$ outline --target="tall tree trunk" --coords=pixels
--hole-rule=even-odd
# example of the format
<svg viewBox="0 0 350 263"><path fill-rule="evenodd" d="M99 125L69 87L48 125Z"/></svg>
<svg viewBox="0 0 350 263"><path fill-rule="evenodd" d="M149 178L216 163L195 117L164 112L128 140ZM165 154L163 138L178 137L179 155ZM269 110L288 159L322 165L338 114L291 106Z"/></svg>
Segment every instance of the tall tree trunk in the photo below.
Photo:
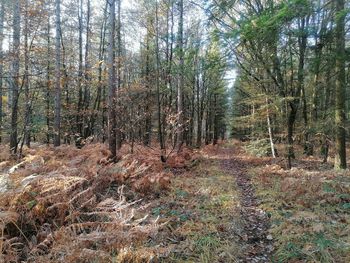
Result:
<svg viewBox="0 0 350 263"><path fill-rule="evenodd" d="M219 127L218 116L218 111L217 98L217 94L214 94L214 108L212 109L213 113L213 126L213 145L216 145L218 140Z"/></svg>
<svg viewBox="0 0 350 263"><path fill-rule="evenodd" d="M164 139L162 131L162 117L161 113L160 84L160 79L159 81L160 73L160 67L159 46L159 31L158 10L158 2L156 2L156 68L156 81L157 97L158 123L158 135L161 152L161 161L164 162L166 161L166 156Z"/></svg>
<svg viewBox="0 0 350 263"><path fill-rule="evenodd" d="M83 106L83 92L82 88L83 72L83 17L82 19L83 13L83 0L79 0L78 13L79 35L78 39L79 45L79 52L78 73L78 97L77 114L76 119L77 127L77 131L80 135L81 136L83 132L82 110Z"/></svg>
<svg viewBox="0 0 350 263"><path fill-rule="evenodd" d="M60 0L55 0L56 6L55 12L56 22L55 20L56 26L56 37L55 46L56 52L55 50L56 55L55 68L55 96L54 119L54 145L55 147L60 146L61 130L61 74L61 23Z"/></svg>
<svg viewBox="0 0 350 263"><path fill-rule="evenodd" d="M47 22L47 63L46 82L46 123L47 129L46 136L47 144L51 143L50 142L50 115L50 107L51 89L51 80L50 76L51 66L51 54L50 50L51 41L50 34L51 30L50 21L50 15L48 15Z"/></svg>
<svg viewBox="0 0 350 263"><path fill-rule="evenodd" d="M88 109L90 104L90 91L89 87L91 78L91 71L90 73L91 68L89 59L90 45L91 45L90 40L90 25L91 7L90 0L87 0L87 4L86 25L86 33L85 54L85 71L84 76L85 74L84 93L84 112L87 112ZM92 126L90 130L89 122L90 118L89 119L89 114L86 113L83 126L84 126L84 133L83 135L85 138L90 136L92 133Z"/></svg>
<svg viewBox="0 0 350 263"><path fill-rule="evenodd" d="M117 24L117 93L118 93L121 87L121 83L122 79L121 80L122 54L122 47L121 28L121 1L123 0L118 0L118 5ZM120 128L116 130L117 145L117 149L120 149L122 145L122 132Z"/></svg>
<svg viewBox="0 0 350 263"><path fill-rule="evenodd" d="M336 137L335 146L336 144L335 167L337 169L346 169L346 136L345 123L346 119L345 110L346 88L345 61L345 16L346 16L344 0L336 0L336 30L335 34L336 48L336 73L337 73L335 89L335 115Z"/></svg>
<svg viewBox="0 0 350 263"><path fill-rule="evenodd" d="M183 143L184 126L184 113L183 100L184 78L184 61L183 38L183 33L184 15L183 0L179 0L178 4L179 6L179 12L180 18L179 16L178 35L178 43L179 65L179 71L178 69L179 74L178 76L179 78L177 98L178 110L177 108L178 116L178 122L177 141L177 150L180 151Z"/></svg>
<svg viewBox="0 0 350 263"><path fill-rule="evenodd" d="M24 60L25 73L24 77L25 105L25 109L24 138L23 142L25 143L27 147L30 147L30 116L31 106L29 90L29 57L28 40L28 36L29 32L28 23L29 16L28 15L28 1L30 0L25 0L25 15L24 36L24 51L25 53L24 57L25 61ZM21 149L22 151L22 146Z"/></svg>
<svg viewBox="0 0 350 263"><path fill-rule="evenodd" d="M144 109L145 113L145 124L144 129L143 144L147 146L150 144L151 138L152 124L151 103L151 98L152 94L151 87L151 61L150 42L150 38L151 32L148 30L146 38L146 59L145 64L146 62L145 69L146 88L145 101L144 103L145 105ZM147 23L150 29L153 25L151 19L149 19Z"/></svg>
<svg viewBox="0 0 350 263"><path fill-rule="evenodd" d="M298 40L299 44L299 55L298 78L298 90L300 90L303 108L302 109L304 124L304 153L309 156L313 154L313 147L309 140L309 131L307 104L304 83L305 76L305 71L304 67L305 63L305 55L307 44L307 39L308 35L307 32L309 16L305 18L302 18L299 24L300 36Z"/></svg>
<svg viewBox="0 0 350 263"><path fill-rule="evenodd" d="M111 153L111 158L115 160L117 153L117 128L115 107L116 101L116 83L115 54L115 0L107 0L110 6L109 23L108 22L109 28L109 36L108 59L108 117L108 137L109 149Z"/></svg>
<svg viewBox="0 0 350 263"><path fill-rule="evenodd" d="M1 0L0 3L0 145L2 141L3 116L3 99L2 101L3 93L3 48L2 49L3 44L4 34L3 35L4 27L4 1L6 0Z"/></svg>
<svg viewBox="0 0 350 263"><path fill-rule="evenodd" d="M267 97L266 98L266 103L267 117L267 122L269 137L271 152L273 158L276 158L275 145L274 147L273 135L271 121L269 105L269 101Z"/></svg>
<svg viewBox="0 0 350 263"><path fill-rule="evenodd" d="M103 100L102 94L102 90L103 90L105 85L104 84L102 80L103 67L102 69L102 67L105 54L105 43L106 29L107 9L108 7L107 2L104 9L104 17L102 25L100 31L100 38L99 47L98 60L99 58L98 67L98 84L96 97L93 108L93 113L91 117L90 124L90 129L93 130L95 125L96 119L98 118L98 114L100 110L101 105L101 101ZM104 110L102 110L102 130L104 130L104 125L103 121L104 117Z"/></svg>
<svg viewBox="0 0 350 263"><path fill-rule="evenodd" d="M201 147L202 139L202 124L203 114L201 102L200 91L200 74L197 75L196 84L196 93L197 111L197 141L196 145L199 149Z"/></svg>
<svg viewBox="0 0 350 263"><path fill-rule="evenodd" d="M294 141L293 139L294 125L296 118L297 111L297 107L294 102L290 102L289 105L291 109L290 110L288 114L287 125L287 144L288 142L287 149L287 161L288 161L287 165L288 169L291 169L292 167L292 159L296 158L295 157L293 146Z"/></svg>
<svg viewBox="0 0 350 263"><path fill-rule="evenodd" d="M12 90L12 101L11 126L10 145L10 149L13 154L17 153L17 148L18 144L17 133L18 110L19 88L19 60L20 60L18 51L20 48L20 22L21 18L20 7L20 0L15 0L14 4L13 17L13 51L12 74L12 84L11 82Z"/></svg>

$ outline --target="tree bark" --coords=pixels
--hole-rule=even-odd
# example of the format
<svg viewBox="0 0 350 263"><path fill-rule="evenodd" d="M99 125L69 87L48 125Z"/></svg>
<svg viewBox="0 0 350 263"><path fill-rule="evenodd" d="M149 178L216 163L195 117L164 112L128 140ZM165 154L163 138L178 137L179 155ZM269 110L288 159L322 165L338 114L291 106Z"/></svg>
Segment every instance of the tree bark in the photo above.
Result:
<svg viewBox="0 0 350 263"><path fill-rule="evenodd" d="M177 111L178 115L178 121L177 140L176 138L177 144L177 150L180 151L183 143L184 125L184 114L183 99L184 77L184 61L183 38L183 29L184 17L183 0L179 0L178 4L179 8L179 12L180 18L179 16L178 35L178 41L179 63L179 73L178 75L179 79L177 97L177 101L178 107Z"/></svg>
<svg viewBox="0 0 350 263"><path fill-rule="evenodd" d="M346 161L346 136L345 123L346 119L345 110L346 88L345 61L345 18L346 14L345 9L345 0L336 0L336 30L335 34L336 50L336 72L337 74L335 88L335 119L336 137L335 144L336 148L335 163L335 169L346 169L347 166Z"/></svg>
<svg viewBox="0 0 350 263"><path fill-rule="evenodd" d="M12 91L12 101L11 126L10 145L10 149L13 154L17 154L17 148L18 144L17 133L18 109L19 87L19 63L20 57L19 59L20 39L20 23L21 19L20 6L20 0L16 0L14 4L13 17L13 51L12 74L12 81L11 85Z"/></svg>
<svg viewBox="0 0 350 263"><path fill-rule="evenodd" d="M25 143L27 147L30 147L30 116L31 106L29 90L29 58L28 37L29 32L28 23L28 1L30 0L25 0L25 15L24 36L24 53L25 51L24 59L24 64L25 70L24 81L25 103L25 109L24 138L23 143ZM21 153L22 151L22 145L21 147Z"/></svg>
<svg viewBox="0 0 350 263"><path fill-rule="evenodd" d="M107 0L110 6L109 8L110 12L109 17L109 36L108 59L108 117L108 137L109 149L111 153L111 158L115 160L117 153L117 140L116 136L117 131L116 114L115 108L116 98L116 83L115 54L115 0Z"/></svg>
<svg viewBox="0 0 350 263"><path fill-rule="evenodd" d="M91 5L90 0L87 0L86 29L86 33L85 54L85 69L84 76L85 74L84 93L84 98L83 102L84 106L84 113L85 111L86 113L89 108L90 102L90 89L91 71L90 73L91 68L89 59L90 45L91 45L90 40L90 35L91 31L90 27ZM83 134L84 138L85 138L89 137L92 133L92 126L90 130L89 122L90 118L88 117L92 115L93 114L87 114L87 112L84 116L84 120L83 124L84 130Z"/></svg>
<svg viewBox="0 0 350 263"><path fill-rule="evenodd" d="M4 58L3 51L3 47L2 49L3 44L4 34L3 35L4 27L4 1L6 0L1 0L0 3L0 143L2 142L2 138L3 118L3 98L2 100L3 94L3 56Z"/></svg>
<svg viewBox="0 0 350 263"><path fill-rule="evenodd" d="M275 145L274 147L273 134L271 124L270 112L269 107L269 101L267 97L266 98L267 115L267 122L269 137L271 152L273 158L276 158Z"/></svg>
<svg viewBox="0 0 350 263"><path fill-rule="evenodd" d="M50 76L51 66L51 58L50 60L51 54L50 50L51 41L50 34L51 30L50 21L50 15L48 15L47 22L47 66L46 71L47 69L46 75L47 73L46 80L46 123L47 129L46 136L47 144L51 143L50 142L50 106L51 88L51 80Z"/></svg>
<svg viewBox="0 0 350 263"><path fill-rule="evenodd" d="M158 4L156 1L156 53L156 81L157 97L158 125L158 135L161 152L161 153L160 157L162 162L166 162L166 156L164 138L162 130L162 123L161 106L161 102L160 95L161 97L160 90L160 79L159 81L160 73L160 66L159 45L159 31L158 10Z"/></svg>
<svg viewBox="0 0 350 263"><path fill-rule="evenodd" d="M83 28L83 22L82 18L83 14L83 0L79 1L78 11L78 15L79 35L78 39L79 45L79 52L78 73L78 97L77 114L76 119L77 127L77 131L80 135L81 136L83 132L82 114L83 100L82 79L83 81Z"/></svg>
<svg viewBox="0 0 350 263"><path fill-rule="evenodd" d="M54 118L54 147L60 146L61 130L61 74L61 19L60 4L60 0L55 0L56 6L55 15L56 19L55 24L56 22L56 28L55 51L56 55L55 66L55 97Z"/></svg>
<svg viewBox="0 0 350 263"><path fill-rule="evenodd" d="M116 66L117 74L117 91L116 89L117 95L121 87L121 83L122 79L121 80L122 54L122 47L121 28L121 1L123 0L118 0L117 23L117 68ZM122 147L122 132L120 128L116 128L116 135L117 142L116 144L118 150Z"/></svg>

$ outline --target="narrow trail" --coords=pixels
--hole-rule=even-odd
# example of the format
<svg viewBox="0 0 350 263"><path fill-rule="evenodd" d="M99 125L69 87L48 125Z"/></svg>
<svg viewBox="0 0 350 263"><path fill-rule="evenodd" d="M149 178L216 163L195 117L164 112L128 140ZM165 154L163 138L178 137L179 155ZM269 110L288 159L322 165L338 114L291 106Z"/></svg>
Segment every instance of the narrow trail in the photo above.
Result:
<svg viewBox="0 0 350 263"><path fill-rule="evenodd" d="M272 237L268 235L269 223L269 219L265 212L259 208L259 201L256 196L254 190L250 177L247 173L247 168L251 165L255 165L249 163L249 160L241 159L239 155L241 148L238 146L231 146L228 148L219 148L219 156L222 157L221 164L223 170L234 177L240 194L240 210L241 220L243 223L243 233L240 235L243 248L243 255L239 258L239 262L257 262L261 263L266 262L271 262L270 257L273 250Z"/></svg>

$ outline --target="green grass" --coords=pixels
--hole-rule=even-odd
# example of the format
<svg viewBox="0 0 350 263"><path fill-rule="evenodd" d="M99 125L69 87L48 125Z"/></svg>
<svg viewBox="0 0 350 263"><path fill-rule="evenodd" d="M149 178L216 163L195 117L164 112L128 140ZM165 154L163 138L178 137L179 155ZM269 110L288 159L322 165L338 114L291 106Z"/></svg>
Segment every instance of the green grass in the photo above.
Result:
<svg viewBox="0 0 350 263"><path fill-rule="evenodd" d="M152 213L161 217L165 221L170 220L171 230L167 235L181 236L181 240L173 244L167 244L171 250L171 254L160 262L198 262L202 263L211 262L236 262L237 256L232 253L240 250L239 246L234 237L232 229L240 227L239 224L234 224L235 218L239 217L235 210L239 201L234 179L231 175L226 174L221 170L218 162L214 160L206 160L198 166L195 171L176 177L173 181L171 190L167 197L163 197L160 204L152 208Z"/></svg>

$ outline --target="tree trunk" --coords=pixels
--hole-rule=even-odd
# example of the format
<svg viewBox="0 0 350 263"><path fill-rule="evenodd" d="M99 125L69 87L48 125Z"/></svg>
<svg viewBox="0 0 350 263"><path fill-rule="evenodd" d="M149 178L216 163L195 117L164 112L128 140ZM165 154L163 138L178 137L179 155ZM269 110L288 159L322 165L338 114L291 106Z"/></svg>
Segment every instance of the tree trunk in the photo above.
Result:
<svg viewBox="0 0 350 263"><path fill-rule="evenodd" d="M55 46L56 52L55 50L56 55L55 76L55 97L54 120L54 145L55 147L60 146L61 130L61 74L61 27L60 0L55 0L56 6L55 12L56 20L56 37Z"/></svg>
<svg viewBox="0 0 350 263"><path fill-rule="evenodd" d="M197 112L197 141L196 145L198 149L199 148L201 147L202 139L202 125L203 113L200 95L200 76L198 73L196 83L196 90Z"/></svg>
<svg viewBox="0 0 350 263"><path fill-rule="evenodd" d="M275 145L274 147L273 134L271 124L270 112L269 107L269 101L267 97L266 98L267 115L267 122L269 137L270 144L272 157L275 158L276 158Z"/></svg>
<svg viewBox="0 0 350 263"><path fill-rule="evenodd" d="M28 24L28 1L30 0L26 0L25 3L25 15L24 36L24 50L25 54L24 56L25 62L24 60L25 74L24 78L25 100L25 107L24 134L24 138L23 143L25 143L27 147L30 147L30 116L31 106L29 90L29 59L28 38L29 31ZM22 145L21 147L21 153L22 151Z"/></svg>
<svg viewBox="0 0 350 263"><path fill-rule="evenodd" d="M108 93L108 137L109 149L111 153L111 158L115 160L117 153L117 147L116 142L117 144L116 131L117 127L116 118L115 106L116 100L116 86L115 79L116 81L115 56L115 0L108 0L110 5L109 24L109 36L108 59L108 88L109 86Z"/></svg>
<svg viewBox="0 0 350 263"><path fill-rule="evenodd" d="M118 93L121 87L121 81L122 81L121 77L122 57L122 47L121 28L121 1L123 0L118 0L118 4L117 29L117 90L116 92ZM116 130L116 137L117 141L116 144L118 150L122 147L122 132L120 128Z"/></svg>
<svg viewBox="0 0 350 263"><path fill-rule="evenodd" d="M159 31L158 10L158 2L156 2L156 68L156 79L157 97L158 123L158 135L161 152L161 153L160 157L162 162L166 162L166 157L165 146L162 127L161 103L160 96L160 79L159 81L160 73L160 67L159 46Z"/></svg>
<svg viewBox="0 0 350 263"><path fill-rule="evenodd" d="M100 112L101 104L103 97L102 90L103 91L105 85L103 82L102 76L103 70L102 66L105 54L105 44L106 28L106 24L107 14L106 16L108 6L106 2L106 4L104 8L104 17L102 25L100 31L99 52L98 55L99 62L98 63L98 84L96 97L93 108L93 113L90 120L90 129L93 130L96 122L96 120L98 117L98 113ZM105 107L103 105L102 116L102 130L104 130L104 125L103 121L104 117L104 109Z"/></svg>
<svg viewBox="0 0 350 263"><path fill-rule="evenodd" d="M299 54L298 77L298 90L300 90L303 108L302 109L304 124L304 153L308 156L313 154L313 147L309 140L309 128L308 123L307 106L304 82L305 76L304 78L305 72L304 68L305 62L305 54L307 45L307 41L308 33L307 35L308 21L309 17L305 18L302 18L299 24L299 30L301 31L301 35L298 40L299 44Z"/></svg>
<svg viewBox="0 0 350 263"><path fill-rule="evenodd" d="M90 103L90 87L89 89L90 81L90 77L91 73L90 72L91 68L89 60L90 44L90 23L91 7L90 0L87 0L86 29L86 34L85 55L85 69L84 76L85 74L84 93L84 98L83 103L84 107L84 112L88 112L89 107ZM83 124L84 130L83 134L84 138L85 138L89 137L92 133L92 126L90 130L89 121L90 120L89 115L91 116L92 115L86 113L84 117L84 121Z"/></svg>
<svg viewBox="0 0 350 263"><path fill-rule="evenodd" d="M179 64L179 76L178 74L179 79L178 88L177 98L178 110L177 108L178 116L178 121L177 140L176 138L177 144L177 150L180 151L183 143L184 125L184 114L183 99L184 77L184 67L183 34L183 27L184 19L183 0L179 0L179 16L178 41Z"/></svg>
<svg viewBox="0 0 350 263"><path fill-rule="evenodd" d="M81 136L83 132L82 114L83 100L82 80L83 76L83 26L83 22L82 18L83 14L83 0L79 0L78 13L79 34L78 40L79 44L79 52L78 73L78 97L77 114L76 119L77 127L77 131L80 135Z"/></svg>
<svg viewBox="0 0 350 263"><path fill-rule="evenodd" d="M214 94L214 108L212 109L213 113L213 119L214 117L213 124L213 145L216 145L218 140L219 132L218 111L217 98L217 94Z"/></svg>
<svg viewBox="0 0 350 263"><path fill-rule="evenodd" d="M0 3L0 145L2 141L3 116L3 99L2 101L3 93L3 48L2 49L3 44L4 34L3 35L4 27L4 1L6 0L1 0Z"/></svg>
<svg viewBox="0 0 350 263"><path fill-rule="evenodd" d="M292 159L296 158L295 157L293 146L293 141L294 143L293 137L294 125L296 118L297 111L297 107L294 102L290 102L289 104L291 109L288 115L287 126L287 144L288 142L287 149L287 158L288 162L287 164L287 168L290 169L292 168Z"/></svg>
<svg viewBox="0 0 350 263"><path fill-rule="evenodd" d="M20 60L18 51L20 48L20 22L21 18L20 7L20 0L16 0L14 4L13 23L13 51L12 74L12 81L11 85L12 91L12 101L11 126L10 145L10 149L13 154L17 153L17 148L18 144L17 133L18 109L19 87L19 60Z"/></svg>
<svg viewBox="0 0 350 263"><path fill-rule="evenodd" d="M346 88L345 63L345 16L346 16L344 0L336 0L336 30L335 34L336 48L336 72L337 74L335 88L335 116L336 136L335 147L336 145L335 166L336 169L346 169L346 136L345 123L346 119L345 110Z"/></svg>
<svg viewBox="0 0 350 263"><path fill-rule="evenodd" d="M46 123L47 129L46 136L47 144L51 143L50 142L50 103L51 91L50 93L51 87L50 71L51 69L51 61L50 57L51 57L50 47L51 43L50 32L51 31L50 24L50 17L48 14L47 23L47 58L46 87Z"/></svg>

